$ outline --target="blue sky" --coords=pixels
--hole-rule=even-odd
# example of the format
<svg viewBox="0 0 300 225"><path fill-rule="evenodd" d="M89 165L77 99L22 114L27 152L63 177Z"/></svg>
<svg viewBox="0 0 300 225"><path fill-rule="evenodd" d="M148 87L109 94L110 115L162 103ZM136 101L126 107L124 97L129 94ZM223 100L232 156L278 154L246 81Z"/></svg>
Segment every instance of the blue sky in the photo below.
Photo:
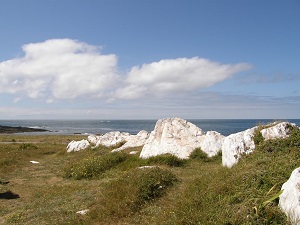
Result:
<svg viewBox="0 0 300 225"><path fill-rule="evenodd" d="M260 118L281 119L299 118L300 100L300 1L296 0L141 0L25 0L0 0L1 5L0 10L0 119L155 119L176 116L188 119Z"/></svg>

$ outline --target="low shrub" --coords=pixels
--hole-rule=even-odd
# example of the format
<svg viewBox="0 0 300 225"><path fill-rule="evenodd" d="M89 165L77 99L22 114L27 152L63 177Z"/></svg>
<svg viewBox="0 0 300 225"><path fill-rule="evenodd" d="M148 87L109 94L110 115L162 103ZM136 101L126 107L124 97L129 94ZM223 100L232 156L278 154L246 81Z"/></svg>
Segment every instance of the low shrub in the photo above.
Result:
<svg viewBox="0 0 300 225"><path fill-rule="evenodd" d="M256 129L254 133L253 140L255 144L256 145L257 145L264 141L264 139L261 133L261 131L264 127L263 126L259 126L258 129Z"/></svg>
<svg viewBox="0 0 300 225"><path fill-rule="evenodd" d="M11 165L16 162L15 161L13 158L1 158L0 161L0 165L1 167L4 166L2 167Z"/></svg>
<svg viewBox="0 0 300 225"><path fill-rule="evenodd" d="M138 190L138 195L139 201L145 201L152 200L160 196L165 193L166 189L174 184L177 180L176 176L171 173L170 171L161 169L158 167L153 168L139 169L142 171L139 171L139 176L137 184Z"/></svg>
<svg viewBox="0 0 300 225"><path fill-rule="evenodd" d="M268 153L275 152L281 153L285 153L285 154L289 152L294 148L298 148L300 145L300 129L292 127L290 127L290 133L288 137L283 139L271 139L259 142L259 143L256 147L257 150L259 151L263 151Z"/></svg>
<svg viewBox="0 0 300 225"><path fill-rule="evenodd" d="M291 127L290 128L290 133L288 138L289 146L290 147L300 147L300 130L299 128Z"/></svg>
<svg viewBox="0 0 300 225"><path fill-rule="evenodd" d="M200 149L202 148L197 148L191 153L190 158L190 159L194 160L198 160L204 162L210 162L221 161L222 156L222 152L220 150L219 153L215 156L211 157L207 157L209 156L204 152Z"/></svg>
<svg viewBox="0 0 300 225"><path fill-rule="evenodd" d="M185 166L188 160L184 159L181 159L173 155L169 154L163 154L165 155L160 155L148 158L147 160L147 164L160 164L167 165L173 167L180 167Z"/></svg>
<svg viewBox="0 0 300 225"><path fill-rule="evenodd" d="M95 156L84 159L67 167L65 170L65 177L69 178L80 179L88 179L98 177L110 169L126 160L128 156L127 154L121 152L117 152L115 153L111 153L101 156Z"/></svg>
<svg viewBox="0 0 300 225"><path fill-rule="evenodd" d="M29 150L38 149L38 147L30 143L25 143L21 144L18 148L20 150L26 150L31 149Z"/></svg>

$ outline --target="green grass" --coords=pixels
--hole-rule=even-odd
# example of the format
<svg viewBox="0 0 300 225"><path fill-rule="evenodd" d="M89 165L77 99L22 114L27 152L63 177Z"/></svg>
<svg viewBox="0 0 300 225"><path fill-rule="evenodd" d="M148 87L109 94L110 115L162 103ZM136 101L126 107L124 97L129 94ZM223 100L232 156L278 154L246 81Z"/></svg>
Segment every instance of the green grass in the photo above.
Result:
<svg viewBox="0 0 300 225"><path fill-rule="evenodd" d="M128 155L130 151L141 151L141 148L128 149L123 152L110 153L111 149L100 146L95 149L89 149L85 151L66 153L66 144L73 139L82 140L83 136L32 136L0 135L0 180L11 182L5 185L0 185L0 193L10 191L21 196L17 199L0 199L0 224L133 224L222 224L226 225L243 224L289 224L286 217L278 208L278 195L282 185L289 177L292 171L299 166L300 156L300 131L295 129L291 133L290 137L283 140L271 140L265 141L256 135L256 142L257 146L253 154L243 156L238 164L229 169L221 166L221 155L209 158L200 149L196 149L189 160L181 160L168 154L147 159L141 159L136 155ZM85 209L89 209L88 215L79 215L75 212ZM38 164L30 164L30 160L41 162ZM154 166L150 168L139 169L141 166Z"/></svg>
<svg viewBox="0 0 300 225"><path fill-rule="evenodd" d="M180 159L177 157L173 155L169 154L162 154L164 155L160 155L153 157L151 157L146 160L148 165L154 164L167 165L173 167L180 167L185 166L188 162L188 160L184 159Z"/></svg>
<svg viewBox="0 0 300 225"><path fill-rule="evenodd" d="M95 156L87 158L83 160L72 165L65 169L65 177L68 178L72 178L80 180L81 179L86 179L95 178L100 176L108 170L116 166L122 162L125 161L128 155L126 153L120 152L115 152L117 153L112 153L101 156Z"/></svg>
<svg viewBox="0 0 300 225"><path fill-rule="evenodd" d="M175 175L168 170L155 167L152 168L138 169L133 169L123 174L123 175L107 184L105 188L105 192L100 197L97 202L92 208L91 217L91 221L87 221L87 224L92 221L106 224L107 223L116 224L123 220L123 223L132 216L140 213L141 210L145 205L150 204L166 194L167 191L178 181ZM132 221L128 223L134 223Z"/></svg>

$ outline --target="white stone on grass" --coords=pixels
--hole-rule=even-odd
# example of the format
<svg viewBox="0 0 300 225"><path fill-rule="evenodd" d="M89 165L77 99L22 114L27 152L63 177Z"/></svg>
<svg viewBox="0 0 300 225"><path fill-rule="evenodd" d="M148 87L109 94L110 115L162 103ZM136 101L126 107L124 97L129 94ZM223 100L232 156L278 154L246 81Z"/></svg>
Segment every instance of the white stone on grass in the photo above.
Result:
<svg viewBox="0 0 300 225"><path fill-rule="evenodd" d="M82 215L86 215L88 213L89 209L84 209L86 210L82 210L75 212L78 214Z"/></svg>
<svg viewBox="0 0 300 225"><path fill-rule="evenodd" d="M74 140L70 142L67 147L67 152L78 151L88 148L90 145L90 144L87 140L75 141Z"/></svg>
<svg viewBox="0 0 300 225"><path fill-rule="evenodd" d="M141 166L137 168L141 169L146 169L157 168L159 166Z"/></svg>
<svg viewBox="0 0 300 225"><path fill-rule="evenodd" d="M129 152L130 155L134 155L138 153L138 151L133 151Z"/></svg>
<svg viewBox="0 0 300 225"><path fill-rule="evenodd" d="M281 209L287 216L290 222L294 225L299 225L300 223L300 167L293 171L290 177L287 182L284 183L281 189L283 190L282 194L279 197L279 206Z"/></svg>

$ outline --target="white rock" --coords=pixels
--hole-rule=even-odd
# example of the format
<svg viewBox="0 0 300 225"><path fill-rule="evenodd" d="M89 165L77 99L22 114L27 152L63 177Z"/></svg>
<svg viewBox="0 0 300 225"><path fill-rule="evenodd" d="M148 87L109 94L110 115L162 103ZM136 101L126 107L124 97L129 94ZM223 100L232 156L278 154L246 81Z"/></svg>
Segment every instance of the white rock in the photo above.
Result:
<svg viewBox="0 0 300 225"><path fill-rule="evenodd" d="M196 148L200 146L201 136L204 134L202 130L193 124L182 119L178 118L168 118L164 119L161 119L157 121L154 131L152 131L143 148L140 155L141 158L148 158L150 157L169 153L183 159L188 158L192 151Z"/></svg>
<svg viewBox="0 0 300 225"><path fill-rule="evenodd" d="M279 206L281 209L287 216L292 224L296 225L300 225L300 167L293 171L288 181L287 182L283 184L282 188L283 192L279 197Z"/></svg>
<svg viewBox="0 0 300 225"><path fill-rule="evenodd" d="M37 161L29 161L33 164L39 164L39 162Z"/></svg>
<svg viewBox="0 0 300 225"><path fill-rule="evenodd" d="M255 144L253 139L255 131L258 127L253 127L253 128L234 134L228 135L230 136L225 137L222 147L222 162L223 166L229 167L229 168L236 164L239 160L241 158L242 154L247 154L252 153L255 147Z"/></svg>
<svg viewBox="0 0 300 225"><path fill-rule="evenodd" d="M144 145L149 136L149 133L147 131L143 130L136 135L131 135L126 137L126 141L127 141L125 144L118 148L113 150L112 152L120 151L128 148L139 147Z"/></svg>
<svg viewBox="0 0 300 225"><path fill-rule="evenodd" d="M130 155L134 155L138 153L138 151L133 151L129 152Z"/></svg>
<svg viewBox="0 0 300 225"><path fill-rule="evenodd" d="M222 163L224 166L231 167L239 161L243 154L247 154L252 153L255 148L255 144L253 138L255 132L258 126L252 128L245 131L230 135L226 137L222 146ZM286 122L278 123L269 124L267 128L263 129L260 131L262 135L265 140L279 138L285 138L289 136L291 126L298 127L294 124Z"/></svg>
<svg viewBox="0 0 300 225"><path fill-rule="evenodd" d="M117 132L111 132L107 133L102 136L98 136L98 140L96 144L96 147L100 145L105 145L103 146L109 147L114 146L123 142L126 142L130 135L129 133L116 131Z"/></svg>
<svg viewBox="0 0 300 225"><path fill-rule="evenodd" d="M90 144L87 140L75 141L74 140L68 144L67 148L67 152L78 151L88 148L90 145Z"/></svg>
<svg viewBox="0 0 300 225"><path fill-rule="evenodd" d="M274 126L261 130L261 133L263 137L265 140L272 139L280 138L284 138L288 137L288 136L290 132L290 127L296 127L296 124L286 122L282 122L280 123L274 123Z"/></svg>
<svg viewBox="0 0 300 225"><path fill-rule="evenodd" d="M77 214L86 215L88 213L89 209L84 209L86 210L81 210L76 212Z"/></svg>
<svg viewBox="0 0 300 225"><path fill-rule="evenodd" d="M141 166L137 168L141 169L146 169L157 168L159 166Z"/></svg>
<svg viewBox="0 0 300 225"><path fill-rule="evenodd" d="M117 132L110 132L105 134L101 136L94 135L90 135L88 136L88 140L77 141L73 141L68 144L67 149L68 152L75 151L77 151L88 148L90 145L90 143L95 146L92 147L99 147L97 146L102 145L108 147L114 146L126 141L129 140L131 135L129 133L116 131Z"/></svg>
<svg viewBox="0 0 300 225"><path fill-rule="evenodd" d="M88 140L91 144L96 145L99 140L99 138L102 136L92 135L94 134L88 136Z"/></svg>
<svg viewBox="0 0 300 225"><path fill-rule="evenodd" d="M203 138L200 143L200 147L202 151L206 153L209 156L207 157L212 157L216 155L221 151L222 147L225 138L226 137L215 131L208 131L205 136L202 136Z"/></svg>

